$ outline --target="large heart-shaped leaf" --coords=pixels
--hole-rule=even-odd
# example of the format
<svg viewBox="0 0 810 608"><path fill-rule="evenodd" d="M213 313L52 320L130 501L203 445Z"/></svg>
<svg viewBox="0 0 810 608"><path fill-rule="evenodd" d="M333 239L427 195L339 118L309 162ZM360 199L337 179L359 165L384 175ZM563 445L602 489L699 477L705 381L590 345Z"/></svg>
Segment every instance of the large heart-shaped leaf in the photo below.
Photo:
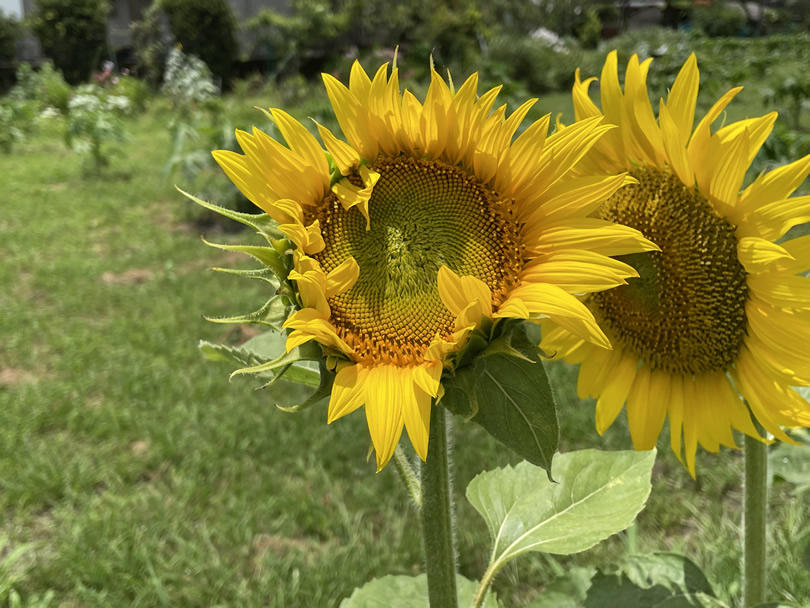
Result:
<svg viewBox="0 0 810 608"><path fill-rule="evenodd" d="M513 324L508 332L494 341L473 360L472 364L457 370L455 376L443 380L445 394L440 403L454 413L467 417L479 424L493 436L524 459L548 471L558 444L559 432L554 398L542 364L537 355L537 347L527 339L524 324Z"/></svg>
<svg viewBox="0 0 810 608"><path fill-rule="evenodd" d="M553 466L558 483L550 482L541 468L525 463L479 474L467 487L467 497L478 512L483 516L494 539L493 560L489 567L497 569L515 557L530 551L565 554L582 551L629 526L643 507L651 489L650 478L656 452L605 452L594 449L555 455Z"/></svg>
<svg viewBox="0 0 810 608"><path fill-rule="evenodd" d="M427 581L425 573L414 577L408 576L395 576L391 575L373 580L362 587L355 590L350 597L342 601L339 608L429 608ZM471 606L478 584L457 574L457 585L459 606ZM497 608L498 604L493 593L488 593L482 605L485 608Z"/></svg>

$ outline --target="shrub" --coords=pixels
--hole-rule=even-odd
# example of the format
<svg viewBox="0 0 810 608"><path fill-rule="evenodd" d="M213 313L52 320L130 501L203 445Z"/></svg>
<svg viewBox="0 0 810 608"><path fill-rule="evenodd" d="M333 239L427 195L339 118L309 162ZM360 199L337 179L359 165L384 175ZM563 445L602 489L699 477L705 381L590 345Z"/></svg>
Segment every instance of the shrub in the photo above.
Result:
<svg viewBox="0 0 810 608"><path fill-rule="evenodd" d="M136 65L135 70L138 76L142 79L151 87L156 90L160 87L165 69L166 59L169 52L169 47L165 39L161 22L161 15L160 4L156 1L144 12L142 20L132 24L133 45L136 59Z"/></svg>
<svg viewBox="0 0 810 608"><path fill-rule="evenodd" d="M68 112L68 107L72 92L70 87L63 77L61 72L55 69L51 61L46 61L40 68L38 75L38 91L37 98L44 107L54 107L64 114Z"/></svg>
<svg viewBox="0 0 810 608"><path fill-rule="evenodd" d="M76 84L86 80L99 62L106 45L107 18L109 7L105 0L36 0L37 8L31 20L32 29L39 40L44 53L51 59L69 83Z"/></svg>
<svg viewBox="0 0 810 608"><path fill-rule="evenodd" d="M20 23L13 15L5 16L0 8L0 61L14 61L16 58L16 42L22 37L22 29Z"/></svg>
<svg viewBox="0 0 810 608"><path fill-rule="evenodd" d="M584 48L593 49L597 47L601 39L602 23L596 9L590 8L585 12L585 16L582 24L577 29L577 37L581 44Z"/></svg>
<svg viewBox="0 0 810 608"><path fill-rule="evenodd" d="M68 104L72 94L71 87L67 84L59 71L55 69L50 61L45 61L38 71L33 70L29 63L24 62L19 65L16 72L16 85L8 95L12 98L19 101L35 102L41 110L51 106L56 109L64 115L68 109Z"/></svg>
<svg viewBox="0 0 810 608"><path fill-rule="evenodd" d="M15 110L11 101L4 100L0 100L0 152L8 154L12 151L14 143L22 138L22 131L15 125Z"/></svg>
<svg viewBox="0 0 810 608"><path fill-rule="evenodd" d="M133 110L140 112L145 111L147 103L151 96L151 92L149 87L144 81L127 74L123 74L116 79L111 89L113 95L121 96L128 99Z"/></svg>
<svg viewBox="0 0 810 608"><path fill-rule="evenodd" d="M694 25L710 37L738 36L745 29L747 20L745 15L738 7L730 7L721 2L713 2L710 6L702 7L695 7L693 14Z"/></svg>
<svg viewBox="0 0 810 608"><path fill-rule="evenodd" d="M328 0L291 0L291 15L282 14L270 9L263 9L244 24L251 39L250 46L260 52L275 65L274 72L298 72L310 75L322 71L328 58L341 55L347 46L347 35L350 24L350 11L346 10L337 12L333 11Z"/></svg>
<svg viewBox="0 0 810 608"><path fill-rule="evenodd" d="M523 83L530 94L535 95L568 88L573 84L575 69L580 66L585 74L592 67L598 67L599 54L583 51L561 43L550 46L547 41L525 37L516 38L504 33L493 37L489 42L488 53L483 70L489 81L494 76L501 80Z"/></svg>
<svg viewBox="0 0 810 608"><path fill-rule="evenodd" d="M168 17L172 33L185 52L196 56L203 60L213 73L221 78L224 83L228 83L232 62L237 58L238 48L236 37L237 24L227 0L160 0L161 7Z"/></svg>

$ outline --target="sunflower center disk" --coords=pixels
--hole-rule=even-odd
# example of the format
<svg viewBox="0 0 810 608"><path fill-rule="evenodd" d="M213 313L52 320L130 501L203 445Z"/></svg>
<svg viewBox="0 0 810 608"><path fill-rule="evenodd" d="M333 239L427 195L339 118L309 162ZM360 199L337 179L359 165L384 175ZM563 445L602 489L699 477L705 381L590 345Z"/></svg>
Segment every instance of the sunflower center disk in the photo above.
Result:
<svg viewBox="0 0 810 608"><path fill-rule="evenodd" d="M370 168L381 175L368 202L372 228L366 230L366 221L357 209L345 210L331 194L321 205L312 219L319 219L326 248L314 256L328 273L351 255L359 263L359 279L349 291L328 300L332 311L332 322L341 338L354 348L358 360L403 365L418 363L437 332L445 338L452 333L454 319L442 302L438 292L437 275L441 266L446 265L459 275L471 275L485 282L492 291L494 303L499 304L516 280L520 262L520 246L510 201L501 201L496 193L480 184L460 169L437 162L400 157L393 159L380 159Z"/></svg>
<svg viewBox="0 0 810 608"><path fill-rule="evenodd" d="M745 306L747 295L746 274L738 259L735 227L717 214L706 199L695 190L685 187L679 179L667 171L651 168L643 168L630 172L640 183L620 190L603 205L600 214L604 218L634 227L659 246L662 251L624 256L624 261L635 267L641 277L628 280L628 285L592 295L589 304L601 325L612 339L642 359L653 368L673 373L694 374L724 370L734 361L744 338L746 325Z"/></svg>

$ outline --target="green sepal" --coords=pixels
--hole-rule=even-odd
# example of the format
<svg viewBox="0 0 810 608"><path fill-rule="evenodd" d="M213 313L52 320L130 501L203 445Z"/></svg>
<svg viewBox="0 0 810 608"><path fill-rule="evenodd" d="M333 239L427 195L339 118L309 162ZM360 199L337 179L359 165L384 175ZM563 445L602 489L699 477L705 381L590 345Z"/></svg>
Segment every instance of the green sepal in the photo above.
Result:
<svg viewBox="0 0 810 608"><path fill-rule="evenodd" d="M268 388L281 379L296 383L301 385L313 387L318 387L320 383L320 376L318 371L310 368L298 366L291 363L286 366L269 382L256 388L258 390Z"/></svg>
<svg viewBox="0 0 810 608"><path fill-rule="evenodd" d="M323 354L320 347L317 343L310 341L296 347L274 359L254 366L239 369L231 373L230 378L244 374L256 374L272 372L277 369L287 366L299 361L317 361L323 359Z"/></svg>
<svg viewBox="0 0 810 608"><path fill-rule="evenodd" d="M235 275L243 278L263 280L278 288L280 284L277 274L271 269L267 267L255 269L238 269L215 267L213 267L209 270Z"/></svg>
<svg viewBox="0 0 810 608"><path fill-rule="evenodd" d="M204 316L203 318L209 321L222 324L241 323L253 323L266 325L279 332L283 330L282 326L291 313L294 307L289 297L284 294L277 294L271 298L258 310L247 314L228 317L214 317Z"/></svg>
<svg viewBox="0 0 810 608"><path fill-rule="evenodd" d="M444 376L441 382L445 392L439 403L452 412L480 425L495 438L526 460L546 470L550 477L551 462L559 441L559 428L553 394L542 363L537 354L537 348L527 335L525 323L507 323L501 328L492 328L497 337L483 349L479 350L468 365L459 367Z"/></svg>
<svg viewBox="0 0 810 608"><path fill-rule="evenodd" d="M285 280L289 271L282 260L282 255L274 247L246 245L231 245L212 243L201 237L205 244L222 250L243 253L251 256L272 270L278 276L279 280Z"/></svg>
<svg viewBox="0 0 810 608"><path fill-rule="evenodd" d="M336 164L332 155L327 151L325 151L325 155L328 163L330 178L330 188L333 186L344 177L341 173Z"/></svg>
<svg viewBox="0 0 810 608"><path fill-rule="evenodd" d="M323 359L318 361L320 374L319 383L316 389L306 400L299 404L291 406L284 406L276 404L277 408L285 412L292 413L305 410L320 402L331 395L332 388L336 374L328 370L326 365Z"/></svg>
<svg viewBox="0 0 810 608"><path fill-rule="evenodd" d="M181 189L176 187L179 192L194 202L207 209L251 227L259 233L269 240L281 239L285 236L278 228L278 223L265 213L255 214L248 214L239 212L216 205L202 200Z"/></svg>
<svg viewBox="0 0 810 608"><path fill-rule="evenodd" d="M489 337L481 331L476 329L471 332L467 342L462 350L457 353L454 360L453 367L458 369L472 364L474 360L487 346L489 342Z"/></svg>
<svg viewBox="0 0 810 608"><path fill-rule="evenodd" d="M198 347L202 355L206 358L213 361L222 361L235 362L240 365L252 366L263 362L262 358L256 356L254 353L239 346L230 346L222 344L216 344L204 340L200 340Z"/></svg>

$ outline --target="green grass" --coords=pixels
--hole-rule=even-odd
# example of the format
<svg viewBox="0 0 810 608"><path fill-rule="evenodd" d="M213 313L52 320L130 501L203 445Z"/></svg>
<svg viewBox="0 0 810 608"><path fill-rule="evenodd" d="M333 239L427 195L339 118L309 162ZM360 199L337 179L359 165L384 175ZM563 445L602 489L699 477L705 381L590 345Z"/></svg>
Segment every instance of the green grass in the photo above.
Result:
<svg viewBox="0 0 810 608"><path fill-rule="evenodd" d="M206 271L210 266L250 264L203 245L188 203L160 175L169 150L168 116L158 111L128 124L132 139L104 176L82 178L79 159L65 149L56 133L34 137L0 160L2 263L0 267L0 513L9 548L32 544L16 568L14 587L29 607L52 591L52 606L267 606L290 607L335 606L357 586L386 573L413 574L423 569L417 519L391 466L378 475L366 459L369 443L365 420L360 412L327 427L323 407L292 415L277 411L249 379L226 380L230 367L203 361L196 348L198 339L236 342L250 337L249 331L208 323L200 317L254 310L268 297L260 285ZM738 596L741 454L699 455L699 481L692 480L663 443L648 508L639 517L634 541L624 534L560 564L604 564L629 551L676 550L686 552L704 567L722 597ZM513 462L517 459L477 427L457 419L454 427L460 561L462 574L475 579L483 572L489 548L484 525L463 498L464 487L480 471ZM800 557L810 538L807 498L794 499L785 486L773 489L770 598L810 602L810 584ZM629 448L627 428L621 421L601 439L594 433L593 402L581 403L574 394L575 371L556 363L548 368L559 398L564 451L585 447ZM555 560L533 555L501 575L494 586L507 607L524 605L553 578ZM542 98L540 114L569 103L567 94ZM237 124L264 123L260 115L245 112L234 119ZM211 240L234 241L248 237L208 230Z"/></svg>

